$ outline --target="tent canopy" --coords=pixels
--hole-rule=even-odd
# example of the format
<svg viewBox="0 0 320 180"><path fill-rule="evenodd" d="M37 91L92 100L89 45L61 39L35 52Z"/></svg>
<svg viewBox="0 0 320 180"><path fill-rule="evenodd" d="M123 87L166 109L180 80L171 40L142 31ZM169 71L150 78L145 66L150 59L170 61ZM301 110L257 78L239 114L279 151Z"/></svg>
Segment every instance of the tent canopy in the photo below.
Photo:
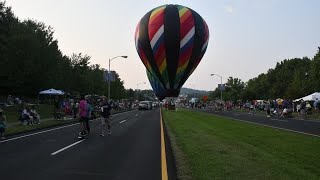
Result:
<svg viewBox="0 0 320 180"><path fill-rule="evenodd" d="M316 101L316 99L320 100L320 92L316 92L314 93L313 93L307 96L294 100L296 103L296 101L300 101L302 99L305 101Z"/></svg>
<svg viewBox="0 0 320 180"><path fill-rule="evenodd" d="M60 90L56 90L52 88L53 89L50 89L39 92L39 94L44 95L64 95L64 92Z"/></svg>

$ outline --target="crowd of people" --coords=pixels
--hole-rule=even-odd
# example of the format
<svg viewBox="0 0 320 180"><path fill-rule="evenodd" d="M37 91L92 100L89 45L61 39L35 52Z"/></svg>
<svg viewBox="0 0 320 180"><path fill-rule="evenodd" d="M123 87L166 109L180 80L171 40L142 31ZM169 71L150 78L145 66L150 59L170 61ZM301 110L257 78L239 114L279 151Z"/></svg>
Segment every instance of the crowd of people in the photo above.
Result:
<svg viewBox="0 0 320 180"><path fill-rule="evenodd" d="M53 115L54 119L58 120L67 119L79 119L81 126L81 130L79 135L84 136L88 135L90 131L89 119L96 119L99 115L101 118L101 125L102 127L100 136L104 136L106 132L111 135L111 111L113 110L117 111L134 108L137 106L137 103L128 100L116 101L111 101L109 102L105 96L94 96L89 95L85 96L81 96L81 99L74 99L68 98L56 97L53 102ZM40 124L41 118L39 113L36 108L39 105L27 103L16 97L10 95L7 97L7 101L4 106L5 107L16 105L20 106L19 107L19 118L18 118L20 125L24 125L31 126ZM6 117L3 109L0 109L0 139L4 139L4 135L7 128Z"/></svg>
<svg viewBox="0 0 320 180"><path fill-rule="evenodd" d="M88 95L86 96L82 95L80 99L81 100L69 99L60 100L55 98L54 107L54 117L57 119L62 119L62 117L69 116L73 118L79 118L80 126L81 124L81 129L79 133L79 138L87 136L90 132L90 126L89 119L96 119L98 114L100 114L102 127L100 136L105 136L105 130L107 127L107 132L110 136L111 132L111 110L119 111L125 109L130 109L134 108L135 103L130 101L110 101L104 96L92 96Z"/></svg>
<svg viewBox="0 0 320 180"><path fill-rule="evenodd" d="M302 99L299 101L294 102L290 100L282 99L279 98L274 100L262 100L246 101L244 102L240 101L236 102L228 101L222 101L218 100L214 101L206 101L208 102L201 101L181 104L185 106L192 108L204 109L218 111L227 111L237 109L235 110L245 111L249 113L249 114L253 114L257 111L262 111L266 112L267 117L273 116L284 117L292 117L292 112L297 112L298 116L302 116L303 117L308 114L312 114L314 112L320 112L320 100L316 99L315 101L305 101Z"/></svg>
<svg viewBox="0 0 320 180"><path fill-rule="evenodd" d="M80 100L76 99L69 99L71 98L61 100L57 97L54 102L54 107L53 114L55 119L61 119L64 117L68 116L76 119L79 109ZM93 96L87 95L85 97L88 103L90 103L93 107L92 115L95 117L95 112L98 111L100 104L103 100L106 97L102 96ZM110 104L113 110L119 111L125 109L129 109L133 108L134 103L130 101L122 101L124 102L116 101L111 101Z"/></svg>
<svg viewBox="0 0 320 180"><path fill-rule="evenodd" d="M111 132L111 115L112 109L117 110L134 108L137 103L128 101L110 101L104 96L92 96L81 96L80 100L72 99L63 99L55 98L54 105L53 115L55 119L61 119L64 117L68 116L72 119L79 118L81 129L79 133L79 137L87 136L90 132L90 128L89 119L96 119L97 115L99 114L101 118L101 136L104 136L106 128L109 135ZM262 111L266 112L267 117L275 116L280 117L291 117L293 112L297 112L297 115L303 117L308 114L312 114L314 112L320 112L320 100L317 99L311 102L302 100L294 102L289 100L279 98L274 100L268 100L240 101L236 102L228 101L219 101L221 100L211 101L183 102L178 106L218 111L229 111L234 109L247 112L252 115L257 111ZM22 107L21 114L19 118L21 125L35 125L40 124L40 115L37 111L35 105L28 106L21 102L21 100L10 95L7 100L11 103L21 103ZM5 131L7 127L6 122L6 117L3 110L0 108L0 138L3 139ZM164 104L165 107L169 107L169 104L174 105L173 99Z"/></svg>

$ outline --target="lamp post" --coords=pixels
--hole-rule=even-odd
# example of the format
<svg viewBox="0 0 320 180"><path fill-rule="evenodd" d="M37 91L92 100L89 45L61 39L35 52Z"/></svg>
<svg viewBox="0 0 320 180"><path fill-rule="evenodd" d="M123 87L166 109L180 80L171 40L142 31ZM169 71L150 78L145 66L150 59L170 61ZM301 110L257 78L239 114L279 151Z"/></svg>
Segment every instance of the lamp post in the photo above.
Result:
<svg viewBox="0 0 320 180"><path fill-rule="evenodd" d="M137 100L139 98L138 91L139 88L138 88L140 84L146 84L146 82L140 82L142 83L138 83L137 86Z"/></svg>
<svg viewBox="0 0 320 180"><path fill-rule="evenodd" d="M221 76L217 74L211 74L211 76L217 75L216 76L220 77L221 81L220 88L221 96L220 100L221 98L221 103L222 101L222 76Z"/></svg>
<svg viewBox="0 0 320 180"><path fill-rule="evenodd" d="M109 60L109 64L108 79L108 99L110 103L110 62L115 59L120 57L125 58L129 57L127 56L117 56L115 57L114 57L110 59Z"/></svg>

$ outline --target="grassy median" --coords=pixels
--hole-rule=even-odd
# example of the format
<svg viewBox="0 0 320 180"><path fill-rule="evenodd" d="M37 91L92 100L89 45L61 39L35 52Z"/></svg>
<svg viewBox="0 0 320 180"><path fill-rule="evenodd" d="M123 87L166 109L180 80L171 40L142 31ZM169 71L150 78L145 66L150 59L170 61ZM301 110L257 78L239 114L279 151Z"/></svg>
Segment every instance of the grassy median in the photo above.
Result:
<svg viewBox="0 0 320 180"><path fill-rule="evenodd" d="M13 106L5 107L1 108L4 110L4 114L7 118L7 122L9 123L14 122L18 122L19 116L21 115L21 111L22 107L21 105L15 105ZM37 112L39 113L42 119L45 118L51 118L53 115L53 105L43 104L39 105L36 105Z"/></svg>
<svg viewBox="0 0 320 180"><path fill-rule="evenodd" d="M11 127L7 128L5 134L6 135L8 135L23 132L37 129L50 127L58 125L66 124L72 122L78 122L75 120L71 120L67 121L61 120L50 120L43 122L40 124L30 126L28 125L18 125Z"/></svg>
<svg viewBox="0 0 320 180"><path fill-rule="evenodd" d="M312 137L270 128L249 124L211 115L206 113L186 110L180 110L178 111L163 111L163 117L169 130L170 138L174 138L173 148L177 163L178 175L181 179L197 179L201 180L208 179L283 179L319 179L320 175L320 138Z"/></svg>

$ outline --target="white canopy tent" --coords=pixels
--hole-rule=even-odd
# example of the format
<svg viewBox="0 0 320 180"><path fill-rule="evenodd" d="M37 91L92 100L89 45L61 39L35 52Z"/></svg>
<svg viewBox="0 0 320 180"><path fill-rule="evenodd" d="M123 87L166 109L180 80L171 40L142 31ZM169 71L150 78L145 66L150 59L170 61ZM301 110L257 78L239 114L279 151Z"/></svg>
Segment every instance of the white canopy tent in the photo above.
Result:
<svg viewBox="0 0 320 180"><path fill-rule="evenodd" d="M294 100L296 103L296 101L300 101L302 99L305 101L316 101L316 99L320 100L320 92L316 92L314 93L313 93L307 96Z"/></svg>
<svg viewBox="0 0 320 180"><path fill-rule="evenodd" d="M52 94L54 96L61 96L65 94L63 91L59 90L57 90L52 88L47 90L41 91L39 92L38 97L38 102L40 102L40 95L49 95L50 97L50 101L51 99Z"/></svg>
<svg viewBox="0 0 320 180"><path fill-rule="evenodd" d="M51 89L47 89L49 90L45 90L38 93L41 95L64 95L64 92L60 90Z"/></svg>

